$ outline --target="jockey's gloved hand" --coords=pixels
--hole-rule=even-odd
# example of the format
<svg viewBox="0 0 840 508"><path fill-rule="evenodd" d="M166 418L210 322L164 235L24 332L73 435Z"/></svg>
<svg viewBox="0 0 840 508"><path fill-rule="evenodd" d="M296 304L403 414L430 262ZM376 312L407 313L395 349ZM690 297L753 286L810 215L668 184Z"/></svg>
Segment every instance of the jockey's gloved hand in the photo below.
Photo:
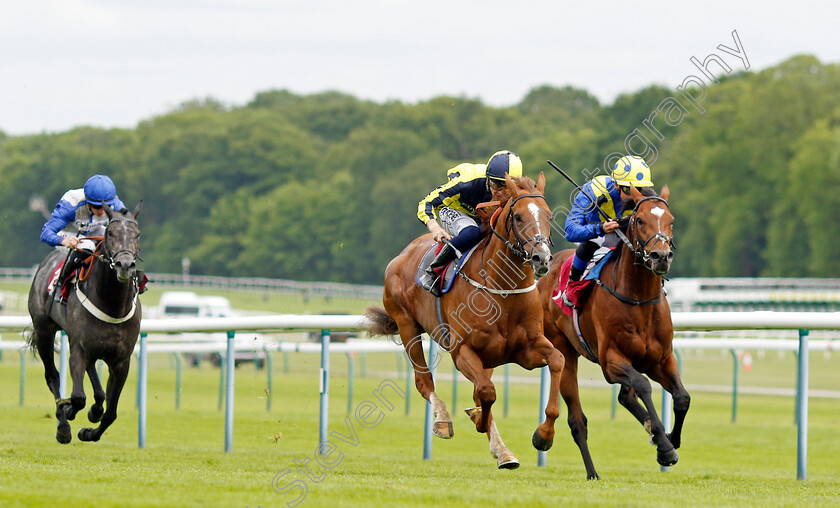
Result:
<svg viewBox="0 0 840 508"><path fill-rule="evenodd" d="M618 228L623 232L626 232L628 226L631 218L631 216L627 216L621 218L617 220L618 224Z"/></svg>

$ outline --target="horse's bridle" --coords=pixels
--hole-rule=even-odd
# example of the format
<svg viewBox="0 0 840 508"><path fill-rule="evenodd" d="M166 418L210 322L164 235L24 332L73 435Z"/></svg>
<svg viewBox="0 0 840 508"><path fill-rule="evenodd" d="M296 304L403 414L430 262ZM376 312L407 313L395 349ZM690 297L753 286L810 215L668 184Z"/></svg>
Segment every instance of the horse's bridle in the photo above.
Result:
<svg viewBox="0 0 840 508"><path fill-rule="evenodd" d="M550 237L550 231L548 237L541 233L527 239L523 239L519 231L510 219L513 208L517 201L524 198L539 198L545 200L544 194L522 194L511 199L508 205L509 211L505 221L505 228L508 235L512 232L517 245L515 245L495 230L494 224L491 224L491 230L516 256L521 258L525 262L529 262L533 256L525 248L528 244L533 244L534 248L540 243L544 243L553 246Z"/></svg>
<svg viewBox="0 0 840 508"><path fill-rule="evenodd" d="M117 256L123 253L128 253L131 257L133 262L140 258L138 252L125 249L120 250L114 253L109 252L105 245L105 238L107 238L107 232L111 225L116 222L124 222L134 224L139 224L135 219L121 217L117 217L109 220L108 226L106 227L105 234L103 237L102 245L104 254L91 254L97 259L105 263L113 270L115 267Z"/></svg>
<svg viewBox="0 0 840 508"><path fill-rule="evenodd" d="M637 202L631 215L628 227L628 233L631 237L633 241L628 241L626 237L622 238L631 250L637 257L641 258L646 268L653 270L650 256L644 248L650 243L660 241L666 244L673 250L675 250L675 245L673 241L673 236L669 236L659 231L651 236L643 242L639 239L638 230L636 226L637 214L640 205L646 201L660 201L670 210L668 203L666 200L658 196L650 196L642 199ZM617 231L620 237L624 235L619 231Z"/></svg>

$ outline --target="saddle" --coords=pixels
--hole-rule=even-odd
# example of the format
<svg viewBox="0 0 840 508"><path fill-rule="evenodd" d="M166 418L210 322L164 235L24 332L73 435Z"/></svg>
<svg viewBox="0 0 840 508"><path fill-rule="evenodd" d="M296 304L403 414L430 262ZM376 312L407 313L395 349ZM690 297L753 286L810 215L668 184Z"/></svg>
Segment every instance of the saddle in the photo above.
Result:
<svg viewBox="0 0 840 508"><path fill-rule="evenodd" d="M444 294L449 291L456 275L475 250L477 245L470 249L463 255L442 268L435 270L441 294ZM415 282L419 283L419 278L431 264L432 262L443 247L443 244L434 244L424 255L421 259L415 274Z"/></svg>

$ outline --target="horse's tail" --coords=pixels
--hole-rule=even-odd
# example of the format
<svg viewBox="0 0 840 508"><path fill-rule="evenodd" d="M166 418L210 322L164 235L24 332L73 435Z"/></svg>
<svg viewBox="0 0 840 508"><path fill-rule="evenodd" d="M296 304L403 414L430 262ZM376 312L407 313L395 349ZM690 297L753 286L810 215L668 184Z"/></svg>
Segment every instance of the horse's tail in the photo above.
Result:
<svg viewBox="0 0 840 508"><path fill-rule="evenodd" d="M366 309L365 316L370 320L371 324L368 331L370 336L385 335L393 335L398 333L398 327L396 322L383 308L370 306Z"/></svg>
<svg viewBox="0 0 840 508"><path fill-rule="evenodd" d="M24 339L27 345L30 350L36 351L38 347L38 336L34 332L33 328L30 327L23 330L22 333Z"/></svg>

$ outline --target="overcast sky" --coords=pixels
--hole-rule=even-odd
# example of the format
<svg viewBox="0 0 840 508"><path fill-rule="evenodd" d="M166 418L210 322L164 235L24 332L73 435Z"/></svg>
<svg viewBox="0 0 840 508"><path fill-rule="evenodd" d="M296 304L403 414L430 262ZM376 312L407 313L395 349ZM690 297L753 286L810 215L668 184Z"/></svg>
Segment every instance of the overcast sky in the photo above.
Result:
<svg viewBox="0 0 840 508"><path fill-rule="evenodd" d="M744 69L744 62L717 49L722 44L735 49L732 33L736 29L752 70L759 70L799 53L812 53L825 63L840 63L837 4L831 1L777 2L732 0L723 2L503 0L464 1L452 0L155 0L133 1L77 0L6 0L0 13L0 129L9 134L63 131L75 126L134 127L139 121L165 113L188 99L211 96L231 105L244 105L259 91L283 88L302 95L332 89L379 102L393 100L414 103L442 95L467 96L498 107L518 103L531 88L544 84L583 87L608 104L618 95L655 83L675 88L686 76L699 73L688 59L718 53L735 71Z"/></svg>

